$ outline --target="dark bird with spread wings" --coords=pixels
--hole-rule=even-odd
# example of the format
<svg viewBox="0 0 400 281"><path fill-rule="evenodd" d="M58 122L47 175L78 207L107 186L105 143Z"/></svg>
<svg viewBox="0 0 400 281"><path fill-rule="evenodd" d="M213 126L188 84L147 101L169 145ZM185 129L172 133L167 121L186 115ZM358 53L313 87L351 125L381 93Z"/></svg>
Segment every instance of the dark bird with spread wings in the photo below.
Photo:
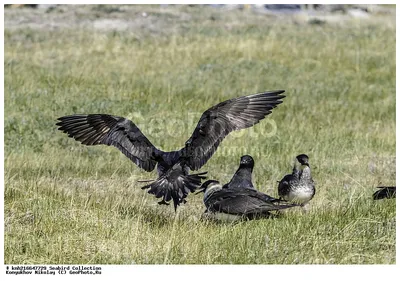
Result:
<svg viewBox="0 0 400 281"><path fill-rule="evenodd" d="M66 116L58 118L58 129L85 145L98 145L102 144L116 147L133 162L144 170L150 172L157 168L159 178L150 184L146 185L141 189L149 189L148 193L153 194L158 198L162 198L161 204L167 204L172 198L175 209L180 203L184 202L189 192L194 192L200 185L206 173L189 174L189 170L195 171L201 168L212 156L220 143L230 132L251 127L270 114L272 110L280 104L285 96L281 94L285 91L279 90L234 98L220 103L210 108L203 113L192 135L181 150L165 152L155 147L146 137L133 122L122 117L104 114L91 114L85 115L81 114Z"/></svg>

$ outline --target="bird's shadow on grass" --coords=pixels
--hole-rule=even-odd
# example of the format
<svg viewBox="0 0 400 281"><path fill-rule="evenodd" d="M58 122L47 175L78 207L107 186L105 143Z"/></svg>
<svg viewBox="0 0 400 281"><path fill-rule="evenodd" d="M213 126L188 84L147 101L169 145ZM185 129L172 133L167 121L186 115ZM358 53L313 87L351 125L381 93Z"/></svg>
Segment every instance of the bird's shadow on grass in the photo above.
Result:
<svg viewBox="0 0 400 281"><path fill-rule="evenodd" d="M118 214L123 218L133 219L137 219L144 223L145 223L152 227L157 228L161 228L167 226L171 226L175 221L182 222L186 222L188 219L187 213L176 213L167 206L158 206L134 205L130 205L128 206L119 206L117 210ZM267 216L256 216L249 218L242 217L244 218L232 222L222 221L210 218L206 216L202 215L195 219L197 223L204 224L212 226L229 225L233 225L242 224L251 221L255 221L277 219L284 217L285 215L279 212L271 213ZM192 215L189 220L193 220Z"/></svg>
<svg viewBox="0 0 400 281"><path fill-rule="evenodd" d="M232 225L232 226L244 224L251 221L255 221L270 220L279 219L285 216L286 215L280 212L275 212L277 213L272 213L260 215L255 215L246 217L244 216L241 218L234 221L228 221L220 220L213 218L209 216L205 213L200 217L200 221L208 225L216 226L221 225Z"/></svg>
<svg viewBox="0 0 400 281"><path fill-rule="evenodd" d="M159 228L173 223L175 215L173 211L167 210L166 212L167 205L165 208L156 206L154 208L146 206L138 205L132 206L122 206L118 207L117 211L119 215L123 218L131 218L138 219L144 223L148 224L153 227Z"/></svg>

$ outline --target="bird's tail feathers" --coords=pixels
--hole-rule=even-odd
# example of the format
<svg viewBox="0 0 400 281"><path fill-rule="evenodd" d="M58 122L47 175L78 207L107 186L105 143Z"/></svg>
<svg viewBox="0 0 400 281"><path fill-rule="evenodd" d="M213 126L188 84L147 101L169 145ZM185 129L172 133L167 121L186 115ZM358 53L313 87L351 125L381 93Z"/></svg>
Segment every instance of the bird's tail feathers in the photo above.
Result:
<svg viewBox="0 0 400 281"><path fill-rule="evenodd" d="M172 199L174 204L175 212L177 207L182 203L186 203L185 199L189 193L197 190L201 185L201 181L206 178L207 172L185 175L185 174L179 162L169 170L163 175L158 178L158 179L147 185L142 187L142 189L149 189L147 193L154 194L158 198L162 198L161 204L166 204Z"/></svg>
<svg viewBox="0 0 400 281"><path fill-rule="evenodd" d="M284 204L280 203L277 205L279 208L280 209L284 209L294 207L299 207L303 206L300 204L290 203L286 203Z"/></svg>
<svg viewBox="0 0 400 281"><path fill-rule="evenodd" d="M267 208L272 211L275 210L280 210L294 207L298 207L302 205L298 204L292 203L288 203L279 199L274 199L276 200L272 202L276 202L277 203L272 206L268 205Z"/></svg>
<svg viewBox="0 0 400 281"><path fill-rule="evenodd" d="M284 202L283 200L279 198L280 199L272 197L266 194L264 195L266 200L272 203L277 203Z"/></svg>

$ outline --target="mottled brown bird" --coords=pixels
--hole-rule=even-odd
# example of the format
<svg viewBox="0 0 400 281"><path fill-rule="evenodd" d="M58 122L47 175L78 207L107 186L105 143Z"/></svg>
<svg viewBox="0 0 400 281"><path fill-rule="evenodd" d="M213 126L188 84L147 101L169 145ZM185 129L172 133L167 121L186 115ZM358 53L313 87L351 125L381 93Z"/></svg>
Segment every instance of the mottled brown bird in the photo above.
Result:
<svg viewBox="0 0 400 281"><path fill-rule="evenodd" d="M288 201L293 202L304 205L308 202L314 197L315 193L315 184L312 178L311 174L311 170L309 164L309 158L306 154L301 154L295 157L303 169L298 170L295 162L292 173L287 175L279 182L278 189L278 193L281 199Z"/></svg>

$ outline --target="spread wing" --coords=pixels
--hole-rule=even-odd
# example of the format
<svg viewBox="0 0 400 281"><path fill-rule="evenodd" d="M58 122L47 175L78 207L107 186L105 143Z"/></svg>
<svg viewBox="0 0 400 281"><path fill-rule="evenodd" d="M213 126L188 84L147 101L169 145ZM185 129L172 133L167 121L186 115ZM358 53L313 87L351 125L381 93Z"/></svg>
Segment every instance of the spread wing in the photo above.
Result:
<svg viewBox="0 0 400 281"><path fill-rule="evenodd" d="M72 138L86 145L97 145L102 144L116 147L133 162L141 168L147 171L152 171L157 163L154 158L159 151L142 133L136 125L131 121L122 117L103 114L91 114L87 115L71 115L58 118L58 129L62 131Z"/></svg>
<svg viewBox="0 0 400 281"><path fill-rule="evenodd" d="M211 195L215 198L210 198L211 203L208 208L208 210L216 212L220 212L237 215L244 215L260 213L265 213L270 211L288 208L296 206L296 205L287 203L277 204L272 203L271 201L266 198L272 198L267 195L252 189L243 189L240 191L236 190L223 189Z"/></svg>
<svg viewBox="0 0 400 281"><path fill-rule="evenodd" d="M202 115L192 135L186 143L182 151L191 170L198 170L211 158L220 143L230 132L250 127L257 123L271 113L272 109L280 104L285 96L281 94L285 91L281 90L279 91L267 92L231 99L218 104L205 111Z"/></svg>

